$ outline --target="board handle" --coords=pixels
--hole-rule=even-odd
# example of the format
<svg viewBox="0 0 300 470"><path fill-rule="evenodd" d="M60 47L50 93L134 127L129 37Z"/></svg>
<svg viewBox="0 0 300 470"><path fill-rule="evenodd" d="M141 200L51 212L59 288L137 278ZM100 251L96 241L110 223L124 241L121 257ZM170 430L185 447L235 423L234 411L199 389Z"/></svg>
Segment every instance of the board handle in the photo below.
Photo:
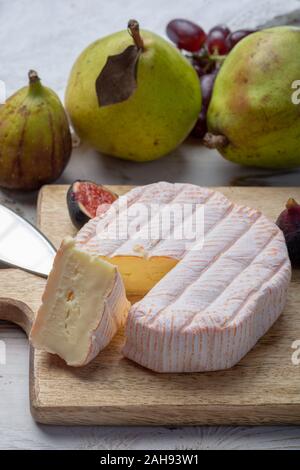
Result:
<svg viewBox="0 0 300 470"><path fill-rule="evenodd" d="M7 298L0 298L0 320L2 320L14 323L21 327L24 330L28 337L30 332L34 317L34 313L24 302Z"/></svg>

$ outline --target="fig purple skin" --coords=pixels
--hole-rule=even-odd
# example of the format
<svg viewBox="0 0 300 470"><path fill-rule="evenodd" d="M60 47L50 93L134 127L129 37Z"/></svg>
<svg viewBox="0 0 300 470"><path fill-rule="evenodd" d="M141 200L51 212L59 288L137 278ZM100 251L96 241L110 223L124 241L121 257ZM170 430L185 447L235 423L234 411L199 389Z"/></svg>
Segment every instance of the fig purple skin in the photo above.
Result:
<svg viewBox="0 0 300 470"><path fill-rule="evenodd" d="M287 201L286 208L279 216L276 222L278 226L283 232L286 242L288 251L292 266L295 268L300 268L300 206L292 197Z"/></svg>

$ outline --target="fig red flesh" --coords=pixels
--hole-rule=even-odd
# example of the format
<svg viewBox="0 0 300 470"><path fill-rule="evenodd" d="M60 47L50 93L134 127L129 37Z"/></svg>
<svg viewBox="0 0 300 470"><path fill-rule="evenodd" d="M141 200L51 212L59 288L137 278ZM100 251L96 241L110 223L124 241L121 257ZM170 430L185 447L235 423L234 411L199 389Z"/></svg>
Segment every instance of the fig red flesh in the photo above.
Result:
<svg viewBox="0 0 300 470"><path fill-rule="evenodd" d="M103 186L90 181L76 180L70 187L67 194L67 203L70 217L75 227L80 228L92 218L96 216L102 205L104 211L116 200L118 196Z"/></svg>

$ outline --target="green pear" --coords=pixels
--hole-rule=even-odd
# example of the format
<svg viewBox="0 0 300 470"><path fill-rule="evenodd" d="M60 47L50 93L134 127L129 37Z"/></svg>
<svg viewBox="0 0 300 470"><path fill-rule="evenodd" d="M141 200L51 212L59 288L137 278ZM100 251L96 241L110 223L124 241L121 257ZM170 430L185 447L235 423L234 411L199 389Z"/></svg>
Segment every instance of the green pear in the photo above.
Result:
<svg viewBox="0 0 300 470"><path fill-rule="evenodd" d="M248 36L235 46L225 60L215 82L214 88L207 116L209 133L205 139L208 146L215 147L225 158L238 164L270 168L290 168L300 166L300 105L291 98L295 92L296 80L300 80L300 57L297 52L300 48L300 28L286 26L262 30Z"/></svg>
<svg viewBox="0 0 300 470"><path fill-rule="evenodd" d="M172 45L154 33L137 29L129 31L121 31L96 41L84 50L73 66L66 91L65 104L75 130L79 137L101 152L125 159L137 161L146 161L159 158L176 148L188 135L195 123L201 108L201 94L198 76L188 60ZM114 88L110 89L110 85L114 85L116 80L120 78L117 72L111 70L111 81L109 74L109 59L114 58L123 53L128 47L135 45L139 53L136 65L136 86L128 98L112 104L101 103L101 96L97 95L97 80L101 71L106 73L105 89L102 94L106 94L106 101L111 102L109 92L114 93ZM128 80L131 84L134 77L127 77L124 87L128 87ZM131 64L128 70L135 71Z"/></svg>

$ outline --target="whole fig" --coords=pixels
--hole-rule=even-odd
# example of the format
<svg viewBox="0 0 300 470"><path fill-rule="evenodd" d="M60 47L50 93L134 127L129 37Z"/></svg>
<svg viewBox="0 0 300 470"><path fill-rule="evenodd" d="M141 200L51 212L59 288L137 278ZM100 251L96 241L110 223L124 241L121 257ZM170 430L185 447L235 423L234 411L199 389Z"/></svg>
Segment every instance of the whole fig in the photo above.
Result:
<svg viewBox="0 0 300 470"><path fill-rule="evenodd" d="M285 210L281 212L277 220L277 224L284 234L291 263L294 268L300 268L300 206L292 197L287 201Z"/></svg>
<svg viewBox="0 0 300 470"><path fill-rule="evenodd" d="M29 85L21 89L8 99L0 109L0 186L8 188L29 190L38 188L44 184L51 182L58 178L64 169L70 157L72 148L71 136L67 117L63 107L58 97L51 89L43 87L36 72L29 71Z"/></svg>
<svg viewBox="0 0 300 470"><path fill-rule="evenodd" d="M300 80L300 55L293 51L298 51L300 47L300 29L296 27L284 26L258 31L244 38L234 47L225 60L215 81L214 88L207 115L209 133L205 140L208 146L217 148L225 158L239 164L270 168L290 168L300 166L300 105L293 103L292 96L295 91L292 87L296 80Z"/></svg>

